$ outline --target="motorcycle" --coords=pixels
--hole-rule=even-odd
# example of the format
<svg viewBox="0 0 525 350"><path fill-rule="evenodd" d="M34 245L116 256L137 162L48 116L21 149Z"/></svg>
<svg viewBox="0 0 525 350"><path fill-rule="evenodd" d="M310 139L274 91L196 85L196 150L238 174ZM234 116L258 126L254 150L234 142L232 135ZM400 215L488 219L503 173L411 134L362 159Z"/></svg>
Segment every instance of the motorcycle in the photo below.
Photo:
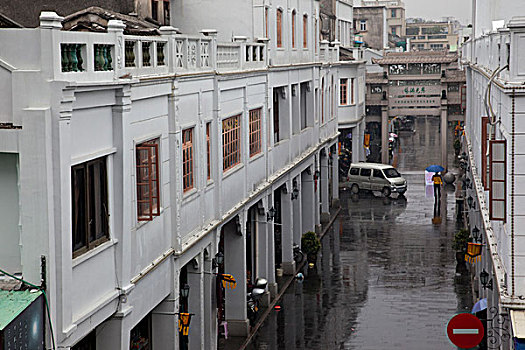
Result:
<svg viewBox="0 0 525 350"><path fill-rule="evenodd" d="M263 278L259 278L255 281L255 285L251 285L251 288L247 294L247 312L249 321L251 326L254 326L257 319L259 308L259 301L262 296L266 292L267 280Z"/></svg>
<svg viewBox="0 0 525 350"><path fill-rule="evenodd" d="M301 250L298 244L293 244L293 251L294 261L296 262L296 266L297 266L304 261L305 255Z"/></svg>

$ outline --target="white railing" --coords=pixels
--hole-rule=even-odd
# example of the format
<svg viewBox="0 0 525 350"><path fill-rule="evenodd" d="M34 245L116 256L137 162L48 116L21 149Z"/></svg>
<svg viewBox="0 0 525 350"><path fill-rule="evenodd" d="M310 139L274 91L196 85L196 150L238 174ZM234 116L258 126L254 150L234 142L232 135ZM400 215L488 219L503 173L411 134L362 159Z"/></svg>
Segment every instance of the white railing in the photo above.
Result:
<svg viewBox="0 0 525 350"><path fill-rule="evenodd" d="M52 12L43 12L40 18L41 26L37 29L49 33L50 40L41 44L53 46L49 61L43 60L42 65L52 65L54 77L59 80L86 81L114 80L141 77L223 70L231 71L251 69L264 69L267 65L267 48L265 43L236 42L230 43L217 43L217 31L206 30L199 35L192 36L179 34L174 27L160 27L160 35L146 36L124 35L125 26L121 20L110 20L108 24L108 33L101 33L62 31L61 17Z"/></svg>
<svg viewBox="0 0 525 350"><path fill-rule="evenodd" d="M52 12L43 12L40 18L41 24L39 28L21 30L33 33L32 40L41 39L40 43L26 44L36 47L51 47L51 50L44 50L41 62L43 71L50 72L52 78L58 80L83 82L112 81L123 79L201 72L251 70L266 69L269 63L267 42L248 42L245 37L234 38L234 42L224 43L217 43L217 32L210 30L203 31L200 35L182 35L173 27L159 27L160 34L148 36L124 35L125 26L121 20L109 20L107 33L62 31L62 18ZM300 59L292 60L286 55L274 60L274 64L285 64L301 62L320 61L324 63L339 62L339 43L323 41L319 44L319 58L307 55ZM5 51L2 57L7 63L22 64L26 61L17 58L5 56L10 51Z"/></svg>
<svg viewBox="0 0 525 350"><path fill-rule="evenodd" d="M230 70L239 67L241 63L241 58L240 45L235 43L231 43L223 44L222 43L217 45L217 70Z"/></svg>
<svg viewBox="0 0 525 350"><path fill-rule="evenodd" d="M475 65L490 74L499 68L509 65L509 68L504 70L499 74L499 78L505 81L523 82L525 79L525 67L520 63L522 54L521 48L525 45L525 38L523 34L525 31L525 24L518 19L512 19L507 25L507 27L491 32L469 40L461 45L461 59L463 63Z"/></svg>

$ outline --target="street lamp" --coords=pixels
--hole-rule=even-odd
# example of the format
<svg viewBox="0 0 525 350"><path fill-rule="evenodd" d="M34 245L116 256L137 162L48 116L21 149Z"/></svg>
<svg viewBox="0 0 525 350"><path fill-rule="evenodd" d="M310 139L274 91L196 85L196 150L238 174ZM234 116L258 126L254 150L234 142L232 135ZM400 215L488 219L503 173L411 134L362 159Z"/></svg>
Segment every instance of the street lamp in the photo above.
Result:
<svg viewBox="0 0 525 350"><path fill-rule="evenodd" d="M273 221L273 220L275 216L276 210L272 207L268 210L267 217L267 221Z"/></svg>
<svg viewBox="0 0 525 350"><path fill-rule="evenodd" d="M216 268L223 264L224 260L224 255L222 252L218 252L212 260L212 264L213 268Z"/></svg>
<svg viewBox="0 0 525 350"><path fill-rule="evenodd" d="M298 198L299 190L297 186L297 182L295 179L293 182L293 189L291 195L291 200L297 199Z"/></svg>
<svg viewBox="0 0 525 350"><path fill-rule="evenodd" d="M491 278L489 282L489 273L486 272L484 268L483 270L480 274L480 281L483 288L484 289L488 289L493 290L493 283Z"/></svg>
<svg viewBox="0 0 525 350"><path fill-rule="evenodd" d="M472 233L473 239L477 242L481 243L482 241L482 237L481 232L476 225L472 231Z"/></svg>
<svg viewBox="0 0 525 350"><path fill-rule="evenodd" d="M468 177L466 177L465 182L465 187L468 188L469 188L471 181Z"/></svg>
<svg viewBox="0 0 525 350"><path fill-rule="evenodd" d="M467 199L467 203L470 209L471 208L472 210L473 205L473 201L474 201L472 197L473 196L469 196Z"/></svg>
<svg viewBox="0 0 525 350"><path fill-rule="evenodd" d="M186 283L181 287L180 292L181 297L186 299L187 298L189 297L190 286Z"/></svg>

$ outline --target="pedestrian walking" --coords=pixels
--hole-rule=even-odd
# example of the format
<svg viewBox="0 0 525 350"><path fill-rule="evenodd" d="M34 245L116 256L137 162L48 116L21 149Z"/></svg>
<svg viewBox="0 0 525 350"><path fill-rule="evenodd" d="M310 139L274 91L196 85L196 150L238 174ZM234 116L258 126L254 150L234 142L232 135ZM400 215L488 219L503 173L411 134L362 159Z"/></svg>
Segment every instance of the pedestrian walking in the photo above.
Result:
<svg viewBox="0 0 525 350"><path fill-rule="evenodd" d="M437 172L432 176L432 180L434 184L434 196L436 199L440 198L441 192L441 187L443 183L442 178L440 172Z"/></svg>

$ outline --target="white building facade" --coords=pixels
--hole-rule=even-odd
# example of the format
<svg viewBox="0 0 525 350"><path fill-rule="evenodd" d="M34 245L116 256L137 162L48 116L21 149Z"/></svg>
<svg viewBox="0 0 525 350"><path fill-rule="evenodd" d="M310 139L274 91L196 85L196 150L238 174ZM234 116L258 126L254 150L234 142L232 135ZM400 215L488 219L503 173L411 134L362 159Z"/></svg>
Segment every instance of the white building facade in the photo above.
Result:
<svg viewBox="0 0 525 350"><path fill-rule="evenodd" d="M521 5L513 1L484 1L478 0L473 2L474 36L461 46L461 60L466 69L467 85L467 108L463 146L468 157L466 200L465 208L468 212L470 230L475 238L477 232L481 231L482 251L481 261L473 264L474 289L479 299L486 298L488 303L486 324L488 348L501 349L525 349L525 301L525 244L523 228L524 206L523 168L525 159L521 151L525 145L524 133L525 125L520 121L525 109L525 96L523 88L525 73L520 57L525 53L525 22L522 17L511 17L511 13L517 14Z"/></svg>
<svg viewBox="0 0 525 350"><path fill-rule="evenodd" d="M0 240L0 266L39 286L44 279L48 296L56 346L67 349L123 349L146 344L155 349L216 349L219 334L246 336L251 331L246 308L247 284L262 276L269 281L266 303L277 294L276 271L294 275L293 244L300 244L302 233L319 230L338 201L338 117L359 118L359 104L340 109L341 93L350 94L350 89L339 85L363 73L363 98L359 89L345 99L364 100L364 61L339 61L339 43L318 42L319 1L308 0L238 3L235 11L230 11L231 1L171 2L172 23L189 36L172 27L161 27L159 36L124 36L122 21L109 21L107 33L62 32L60 17L51 12L42 12L39 29L1 29L0 40L5 47L0 54L0 86L3 109L0 113L0 166L4 228ZM192 314L189 335L178 334L178 316L183 312ZM222 283L222 274L233 275L237 288ZM51 347L49 325L46 334Z"/></svg>

